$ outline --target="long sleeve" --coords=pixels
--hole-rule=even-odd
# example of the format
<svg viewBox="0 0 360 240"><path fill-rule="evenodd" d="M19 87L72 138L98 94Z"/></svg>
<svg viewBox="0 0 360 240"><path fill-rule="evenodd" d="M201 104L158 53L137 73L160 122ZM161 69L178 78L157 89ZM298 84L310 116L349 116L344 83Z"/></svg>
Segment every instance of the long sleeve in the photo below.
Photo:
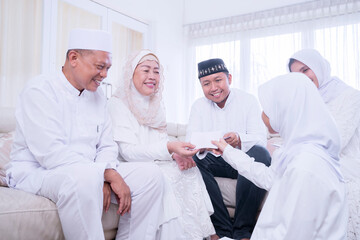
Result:
<svg viewBox="0 0 360 240"><path fill-rule="evenodd" d="M345 92L340 96L332 101L328 103L329 110L334 118L338 127L341 138L342 151L346 147L353 136L359 133L356 133L360 126L360 92L357 90L351 89Z"/></svg>
<svg viewBox="0 0 360 240"><path fill-rule="evenodd" d="M118 163L117 156L118 152L116 144L113 139L112 134L112 125L110 117L108 112L106 110L105 115L105 120L104 127L100 135L100 137L98 143L96 147L97 151L96 155L95 162L106 163L105 169L106 168L111 168L116 169L118 165L119 161Z"/></svg>
<svg viewBox="0 0 360 240"><path fill-rule="evenodd" d="M346 231L347 219L345 195L345 190L343 185L332 173L325 161L317 159L310 155L304 155L293 161L293 166L289 167L281 178L276 181L270 191L255 228L251 239L256 240L273 239L282 240L325 239L334 240L345 239Z"/></svg>
<svg viewBox="0 0 360 240"><path fill-rule="evenodd" d="M340 157L341 169L346 179L359 179L360 163L360 91L353 89L349 89L333 100L328 103L329 110L334 118L340 134L341 140L341 148Z"/></svg>
<svg viewBox="0 0 360 240"><path fill-rule="evenodd" d="M242 143L240 149L246 152L255 145L266 146L266 133L264 124L262 123L260 105L255 97L238 89L232 89L223 108L219 108L217 104L205 98L200 98L193 104L189 119L186 138L188 142L193 132L199 132L220 131L225 135L226 133L233 132L237 133L240 137ZM201 158L200 153L197 157Z"/></svg>
<svg viewBox="0 0 360 240"><path fill-rule="evenodd" d="M20 100L21 109L17 111L18 121L22 127L25 140L32 154L42 167L49 169L55 168L58 166L76 162L83 162L88 161L83 155L70 149L68 140L66 137L66 129L64 128L63 113L61 110L61 106L56 98L56 93L39 88L30 88L25 91L21 97Z"/></svg>
<svg viewBox="0 0 360 240"><path fill-rule="evenodd" d="M171 158L167 148L167 143L168 141L166 133L160 133L157 131L144 126L139 125L136 119L126 106L122 102L119 98L113 98L109 100L109 108L113 126L113 137L118 146L120 156L123 160L131 162L139 162L159 160L170 160Z"/></svg>
<svg viewBox="0 0 360 240"><path fill-rule="evenodd" d="M11 155L12 161L35 162L46 169L52 169L62 165L70 164L78 162L97 162L106 167L116 168L117 162L116 158L117 154L117 149L116 145L112 140L110 120L105 110L105 99L101 91L97 92L88 92L85 90L80 96L78 91L68 82L64 76L54 77L43 76L32 80L19 97L19 106L16 112L16 116L18 127L17 135Z"/></svg>
<svg viewBox="0 0 360 240"><path fill-rule="evenodd" d="M273 170L271 166L268 167L262 163L256 162L255 163L254 158L249 157L247 154L240 150L234 148L229 145L228 144L223 153L223 159L228 163L235 169L237 170L239 174L243 176L252 182L257 186L266 190L270 190L274 181L276 174Z"/></svg>

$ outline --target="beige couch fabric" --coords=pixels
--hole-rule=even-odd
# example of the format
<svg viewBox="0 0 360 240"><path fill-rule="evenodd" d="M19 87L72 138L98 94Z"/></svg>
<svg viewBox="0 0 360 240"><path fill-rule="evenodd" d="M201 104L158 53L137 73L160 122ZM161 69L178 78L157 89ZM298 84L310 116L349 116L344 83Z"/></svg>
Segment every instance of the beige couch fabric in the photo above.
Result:
<svg viewBox="0 0 360 240"><path fill-rule="evenodd" d="M11 108L0 108L0 239L29 240L39 240L44 239L59 240L64 239L60 221L55 203L48 199L40 196L9 188L5 186L5 166L10 160L10 148L13 138L13 132L15 128L15 111ZM114 239L116 235L119 217L116 213L117 205L111 204L108 212L103 214L102 219L105 237L105 239Z"/></svg>

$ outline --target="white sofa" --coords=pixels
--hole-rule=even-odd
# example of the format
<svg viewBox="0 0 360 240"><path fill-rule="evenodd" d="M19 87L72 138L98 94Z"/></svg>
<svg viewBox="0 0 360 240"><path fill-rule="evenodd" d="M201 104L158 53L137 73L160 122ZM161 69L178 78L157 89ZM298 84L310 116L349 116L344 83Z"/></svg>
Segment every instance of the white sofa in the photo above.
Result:
<svg viewBox="0 0 360 240"><path fill-rule="evenodd" d="M4 167L9 160L10 148L12 140L12 134L15 128L14 108L0 108L0 234L0 239L50 239L55 240L64 238L56 206L53 202L46 198L21 191L9 188L5 186L4 177L5 172ZM225 203L231 216L234 215L236 185L236 180L224 178L217 178ZM116 205L112 204L109 211L103 215L102 219L105 237L107 239L114 239L116 234L119 218L116 213ZM168 123L168 134L171 140L184 140L186 132L186 125L182 124ZM268 144L268 148L272 153L273 149L272 144Z"/></svg>

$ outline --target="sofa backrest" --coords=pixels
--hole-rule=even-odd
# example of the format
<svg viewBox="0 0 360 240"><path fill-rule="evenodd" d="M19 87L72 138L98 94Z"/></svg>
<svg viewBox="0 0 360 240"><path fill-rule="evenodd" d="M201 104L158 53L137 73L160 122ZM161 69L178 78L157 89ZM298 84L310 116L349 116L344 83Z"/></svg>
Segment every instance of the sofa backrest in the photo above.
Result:
<svg viewBox="0 0 360 240"><path fill-rule="evenodd" d="M167 125L167 131L169 138L170 141L174 141L176 140L181 141L185 141L186 133L186 124L182 124L170 122L168 122Z"/></svg>
<svg viewBox="0 0 360 240"><path fill-rule="evenodd" d="M15 118L15 108L3 107L1 107L0 110L0 133L5 133L10 132L15 130L16 121Z"/></svg>

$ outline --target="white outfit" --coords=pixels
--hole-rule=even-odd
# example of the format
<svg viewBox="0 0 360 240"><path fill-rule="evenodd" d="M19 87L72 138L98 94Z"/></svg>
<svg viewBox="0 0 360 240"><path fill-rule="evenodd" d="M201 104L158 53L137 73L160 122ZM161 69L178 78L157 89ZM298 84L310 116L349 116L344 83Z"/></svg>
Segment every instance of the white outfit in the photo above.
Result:
<svg viewBox="0 0 360 240"><path fill-rule="evenodd" d="M20 95L16 115L17 124L14 143L11 154L11 161L7 170L7 180L10 187L47 197L56 203L61 221L64 234L66 239L104 239L101 219L103 204L103 198L104 170L110 168L117 169L131 189L132 203L132 211L120 218L118 235L116 239L154 239L158 227L153 222L157 220L162 202L153 196L162 196L163 180L156 165L120 164L117 160L117 147L112 139L111 124L106 108L106 100L100 88L95 93L85 90L81 93L69 83L62 72L56 76L38 76L30 81Z"/></svg>
<svg viewBox="0 0 360 240"><path fill-rule="evenodd" d="M140 124L132 113L119 98L113 97L109 100L109 107L112 118L114 135L114 140L118 143L119 149L119 160L131 162L153 162L157 163L165 176L166 184L163 202L164 211L159 225L164 225L178 218L178 226L176 227L184 230L183 236L178 236L173 232L161 232L161 239L187 239L185 240L197 239L202 240L203 238L215 233L214 229L209 216L213 213L213 208L201 175L197 167L192 168L184 171L180 171L177 165L172 159L168 151L167 146L168 138L166 133Z"/></svg>
<svg viewBox="0 0 360 240"><path fill-rule="evenodd" d="M168 137L166 131L166 122L165 111L162 101L162 93L164 77L163 74L163 69L156 55L148 50L142 50L130 56L129 56L123 67L123 75L120 81L119 86L114 95L109 102L109 107L112 118L114 135L114 139L117 143L119 147L119 160L131 162L156 162L165 177L165 188L163 200L163 209L159 223L159 229L157 239L167 240L172 239L197 240L215 233L214 229L209 216L213 213L213 208L201 175L197 167L192 168L184 171L180 171L177 165L172 159L167 148ZM158 69L155 70L147 69L151 74L142 79L143 83L149 83L153 84L157 79L158 83L154 85L154 92L149 96L144 96L140 94L134 85L133 77L137 66L146 61L155 61L158 65Z"/></svg>
<svg viewBox="0 0 360 240"><path fill-rule="evenodd" d="M349 208L348 240L360 240L360 152L360 91L356 90L352 88L336 77L331 76L331 70L330 65L315 49L304 49L294 54L291 58L298 60L308 66L315 74L319 82L319 92L335 120L337 126L341 137L341 150L340 154L341 164L341 168L347 183L347 193Z"/></svg>
<svg viewBox="0 0 360 240"><path fill-rule="evenodd" d="M261 120L261 113L259 104L254 96L239 89L231 89L230 93L223 108L219 108L216 103L204 97L197 100L195 102L192 106L188 124L186 137L189 141L192 132L220 131L224 134L230 132L236 132L239 136L241 140L241 151L242 149L245 153L255 145L266 146L266 133L264 125ZM196 153L200 159L204 158L208 152L206 151L202 154Z"/></svg>
<svg viewBox="0 0 360 240"><path fill-rule="evenodd" d="M305 75L298 73L292 73L276 78L259 87L259 98L265 113L269 117L271 127L280 134L284 141L284 145L274 153L271 166L269 167L255 161L243 152L226 145L223 155L224 159L242 175L250 180L260 187L269 190L269 194L261 212L251 238L253 240L261 239L294 240L306 239L329 240L346 240L347 218L348 219L345 186L340 169L338 154L340 149L340 139L334 122L317 92L316 88Z"/></svg>

